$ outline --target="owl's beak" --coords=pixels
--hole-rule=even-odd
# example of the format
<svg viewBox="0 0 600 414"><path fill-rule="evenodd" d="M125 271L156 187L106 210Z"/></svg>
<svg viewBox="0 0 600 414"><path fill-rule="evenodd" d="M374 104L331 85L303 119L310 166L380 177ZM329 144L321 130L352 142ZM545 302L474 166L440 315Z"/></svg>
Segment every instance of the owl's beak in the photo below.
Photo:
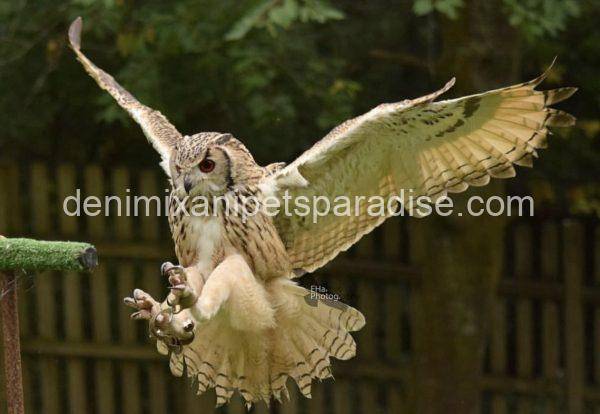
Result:
<svg viewBox="0 0 600 414"><path fill-rule="evenodd" d="M189 194L193 187L193 185L191 181L188 177L185 177L184 180L184 189L187 194Z"/></svg>

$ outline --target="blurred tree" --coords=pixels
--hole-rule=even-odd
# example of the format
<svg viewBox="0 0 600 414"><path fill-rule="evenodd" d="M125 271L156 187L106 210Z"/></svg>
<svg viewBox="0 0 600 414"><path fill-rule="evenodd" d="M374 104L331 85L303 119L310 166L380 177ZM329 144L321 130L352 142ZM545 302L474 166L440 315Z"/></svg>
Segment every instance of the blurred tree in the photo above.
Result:
<svg viewBox="0 0 600 414"><path fill-rule="evenodd" d="M83 162L92 159L118 163L152 164L157 160L141 138L139 130L114 103L85 76L67 48L65 34L69 22L79 14L85 18L84 46L93 58L146 103L164 112L186 133L207 130L231 131L246 142L261 162L291 158L327 132L332 126L381 102L397 100L430 91L456 73L459 80L457 92L473 92L485 85L475 78L482 73L496 85L539 73L557 53L561 57L552 82L582 85L584 91L573 105L590 132L598 104L597 97L591 92L598 82L595 68L598 46L595 22L599 14L593 0L547 0L472 2L467 6L464 0L404 0L393 4L381 1L273 0L244 1L184 0L168 4L158 1L107 0L101 1L77 0L66 2L17 0L0 4L0 120L4 128L0 149L4 154L47 159L58 154L63 159ZM473 25L480 7L496 7L493 18L477 30L495 32L486 45L455 37L457 22ZM505 41L505 32L510 38L511 50L496 46ZM593 161L597 161L597 151L584 151ZM519 31L501 32L508 23ZM465 64L480 55L479 64ZM588 150L592 140L585 138Z"/></svg>

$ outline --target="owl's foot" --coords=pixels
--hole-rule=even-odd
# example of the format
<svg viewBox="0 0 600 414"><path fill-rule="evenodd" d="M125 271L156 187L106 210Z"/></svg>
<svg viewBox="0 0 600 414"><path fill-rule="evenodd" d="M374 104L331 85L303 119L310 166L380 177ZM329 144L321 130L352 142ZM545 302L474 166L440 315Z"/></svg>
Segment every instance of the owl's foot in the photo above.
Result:
<svg viewBox="0 0 600 414"><path fill-rule="evenodd" d="M161 267L161 272L164 276L168 277L170 293L167 298L167 302L176 314L182 310L192 307L198 299L198 295L188 282L186 271L182 266L176 266L169 262L165 262Z"/></svg>
<svg viewBox="0 0 600 414"><path fill-rule="evenodd" d="M152 296L140 289L135 289L133 293L133 297L128 297L124 299L124 304L138 310L131 315L132 319L148 321L150 334L158 340L162 341L169 349L175 352L181 352L182 346L193 342L195 325L191 318L177 317L171 308L161 309L161 305Z"/></svg>
<svg viewBox="0 0 600 414"><path fill-rule="evenodd" d="M124 298L124 304L137 310L137 311L131 314L131 318L137 320L150 320L156 316L160 310L160 303L155 300L151 295L140 289L135 289L133 292L133 297L128 297Z"/></svg>

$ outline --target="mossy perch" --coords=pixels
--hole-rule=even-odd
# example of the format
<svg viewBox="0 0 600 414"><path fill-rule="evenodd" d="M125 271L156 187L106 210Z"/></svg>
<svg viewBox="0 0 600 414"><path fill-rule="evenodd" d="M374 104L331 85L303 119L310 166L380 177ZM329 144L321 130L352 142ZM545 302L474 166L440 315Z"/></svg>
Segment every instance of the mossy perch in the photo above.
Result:
<svg viewBox="0 0 600 414"><path fill-rule="evenodd" d="M50 270L63 271L67 270L80 271L89 270L98 265L97 251L93 246L87 243L73 242L40 241L22 238L9 239L0 235L0 286L1 290L0 305L0 313L2 317L2 339L3 343L7 409L10 414L24 414L24 403L22 383L18 309L17 302L17 287L18 281L14 272L19 270L38 271Z"/></svg>
<svg viewBox="0 0 600 414"><path fill-rule="evenodd" d="M80 271L89 270L96 266L98 261L96 249L90 244L78 242L40 241L23 238L0 238L0 270L18 270L22 269L32 271L57 270L67 270Z"/></svg>

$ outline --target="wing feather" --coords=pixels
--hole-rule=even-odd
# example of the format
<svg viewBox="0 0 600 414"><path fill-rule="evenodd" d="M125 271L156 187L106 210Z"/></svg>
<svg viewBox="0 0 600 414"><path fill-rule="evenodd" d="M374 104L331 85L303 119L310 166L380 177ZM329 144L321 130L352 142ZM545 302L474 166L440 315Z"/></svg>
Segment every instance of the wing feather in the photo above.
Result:
<svg viewBox="0 0 600 414"><path fill-rule="evenodd" d="M69 40L71 47L76 54L78 59L91 77L96 81L99 86L110 94L122 108L126 110L141 127L148 140L159 153L164 161L168 161L171 153L182 136L172 124L158 111L152 109L142 104L131 94L126 90L110 75L99 68L85 56L81 50L81 40L82 20L79 16L71 25L69 29ZM165 169L168 174L168 168Z"/></svg>
<svg viewBox="0 0 600 414"><path fill-rule="evenodd" d="M292 198L326 196L331 202L338 196L379 196L388 201L395 197L400 198L404 208L414 214L419 212L409 198L424 195L435 199L447 193L465 191L469 185L480 186L487 184L491 177L506 178L515 176L514 165L531 166L533 157L537 157L537 149L546 148L547 126L570 126L576 119L569 114L547 107L570 97L577 88L561 88L548 91L538 91L534 88L546 78L547 72L529 82L457 99L435 102L436 98L454 84L454 79L438 91L420 98L389 104L382 104L365 114L341 124L292 163L266 178L263 185L280 196L287 192ZM337 216L331 213L317 219L280 213L274 220L295 268L312 271L322 266L385 220L392 213L388 209L381 215L368 215L366 205L356 206L358 214Z"/></svg>

